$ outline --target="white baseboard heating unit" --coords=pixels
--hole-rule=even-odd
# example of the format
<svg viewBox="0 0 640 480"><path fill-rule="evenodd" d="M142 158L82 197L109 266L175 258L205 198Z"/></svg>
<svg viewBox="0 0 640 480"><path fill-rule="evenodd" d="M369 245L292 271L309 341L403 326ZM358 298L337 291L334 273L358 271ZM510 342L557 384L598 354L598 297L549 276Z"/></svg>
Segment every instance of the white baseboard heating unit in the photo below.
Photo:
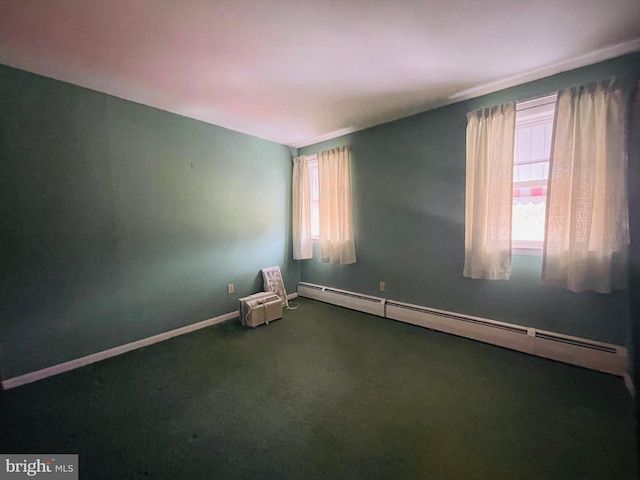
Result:
<svg viewBox="0 0 640 480"><path fill-rule="evenodd" d="M385 299L368 295L361 294L338 289L331 287L327 287L304 282L300 282L298 286L298 292L299 296L309 298L339 306L383 317L385 316Z"/></svg>
<svg viewBox="0 0 640 480"><path fill-rule="evenodd" d="M628 353L625 347L523 326L452 312L375 297L304 282L298 284L298 292L300 296L423 327L499 346L566 363L620 376L627 374L628 360Z"/></svg>
<svg viewBox="0 0 640 480"><path fill-rule="evenodd" d="M240 305L240 316L242 324L254 328L259 325L268 324L270 321L282 318L282 301L276 293L270 292L261 292L245 297L239 299Z"/></svg>

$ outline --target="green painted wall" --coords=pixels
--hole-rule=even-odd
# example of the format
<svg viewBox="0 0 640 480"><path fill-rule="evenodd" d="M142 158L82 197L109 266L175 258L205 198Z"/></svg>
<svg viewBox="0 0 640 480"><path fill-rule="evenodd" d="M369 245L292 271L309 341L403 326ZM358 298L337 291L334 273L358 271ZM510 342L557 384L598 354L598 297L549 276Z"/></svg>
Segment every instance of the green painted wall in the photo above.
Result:
<svg viewBox="0 0 640 480"><path fill-rule="evenodd" d="M302 280L378 296L378 281L385 281L387 298L625 345L629 327L629 299L627 291L604 295L589 293L576 294L558 288L543 286L540 281L541 257L514 256L512 278L508 281L471 280L463 277L464 249L465 169L465 146L466 112L510 100L523 100L546 94L563 87L625 74L628 82L640 76L640 54L633 54L434 110L301 149L301 155L349 143L352 150L352 179L355 229L358 264L339 266L322 264L314 259L302 262Z"/></svg>
<svg viewBox="0 0 640 480"><path fill-rule="evenodd" d="M260 268L280 264L289 293L295 291L301 268L292 259L290 231L291 151L288 147L0 65L0 217L1 241L0 352L4 379L9 378L236 310L238 297L263 289ZM235 283L236 295L226 295L226 283Z"/></svg>

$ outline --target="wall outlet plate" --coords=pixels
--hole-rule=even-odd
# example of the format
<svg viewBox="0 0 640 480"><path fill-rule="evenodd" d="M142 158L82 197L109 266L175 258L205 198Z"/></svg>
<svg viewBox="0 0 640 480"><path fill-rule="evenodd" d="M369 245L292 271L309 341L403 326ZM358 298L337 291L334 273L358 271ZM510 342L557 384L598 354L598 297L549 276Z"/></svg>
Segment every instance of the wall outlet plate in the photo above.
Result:
<svg viewBox="0 0 640 480"><path fill-rule="evenodd" d="M227 293L229 294L233 294L234 292L234 284L228 284L227 287Z"/></svg>
<svg viewBox="0 0 640 480"><path fill-rule="evenodd" d="M379 281L379 291L381 292L385 292L386 287L386 283L381 281L380 283Z"/></svg>

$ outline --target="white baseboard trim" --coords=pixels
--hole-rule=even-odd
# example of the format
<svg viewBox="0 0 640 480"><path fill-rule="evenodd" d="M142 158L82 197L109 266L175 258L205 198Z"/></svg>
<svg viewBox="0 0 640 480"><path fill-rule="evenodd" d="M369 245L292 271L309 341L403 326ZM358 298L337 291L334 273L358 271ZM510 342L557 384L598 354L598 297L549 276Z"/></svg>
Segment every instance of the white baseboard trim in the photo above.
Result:
<svg viewBox="0 0 640 480"><path fill-rule="evenodd" d="M185 334L239 317L239 311L234 311L193 324L182 327L133 342L69 361L33 372L8 379L2 382L2 386L6 390L20 386L88 365L147 346L167 340L171 338Z"/></svg>
<svg viewBox="0 0 640 480"><path fill-rule="evenodd" d="M2 388L6 390L37 381L78 368L134 350L148 346L168 339L204 328L239 317L239 311L233 311L219 316L186 326L113 348L46 368L33 372L15 377L2 381ZM287 299L290 300L298 297L298 293L295 292L287 295Z"/></svg>

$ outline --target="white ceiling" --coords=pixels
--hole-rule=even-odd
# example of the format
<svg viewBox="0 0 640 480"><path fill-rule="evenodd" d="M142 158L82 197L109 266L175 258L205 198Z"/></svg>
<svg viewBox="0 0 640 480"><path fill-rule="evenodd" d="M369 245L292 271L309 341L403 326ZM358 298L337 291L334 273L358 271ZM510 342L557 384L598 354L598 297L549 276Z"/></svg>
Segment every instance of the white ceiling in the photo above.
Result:
<svg viewBox="0 0 640 480"><path fill-rule="evenodd" d="M72 83L291 146L302 146L446 104L640 49L640 0L157 0L0 0L0 63Z"/></svg>

